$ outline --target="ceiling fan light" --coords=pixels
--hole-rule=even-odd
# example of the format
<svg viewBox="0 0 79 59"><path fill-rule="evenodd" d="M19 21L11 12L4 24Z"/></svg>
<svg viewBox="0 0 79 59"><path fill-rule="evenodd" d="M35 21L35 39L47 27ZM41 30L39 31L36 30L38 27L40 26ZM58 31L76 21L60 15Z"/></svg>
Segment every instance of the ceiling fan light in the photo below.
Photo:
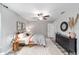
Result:
<svg viewBox="0 0 79 59"><path fill-rule="evenodd" d="M43 17L40 17L37 19L42 20L43 20Z"/></svg>

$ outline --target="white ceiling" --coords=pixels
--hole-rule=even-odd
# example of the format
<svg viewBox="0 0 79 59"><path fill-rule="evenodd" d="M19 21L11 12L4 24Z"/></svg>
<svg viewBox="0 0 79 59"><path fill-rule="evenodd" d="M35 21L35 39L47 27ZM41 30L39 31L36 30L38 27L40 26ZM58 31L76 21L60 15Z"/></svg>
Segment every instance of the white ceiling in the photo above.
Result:
<svg viewBox="0 0 79 59"><path fill-rule="evenodd" d="M32 21L36 21L38 20L34 17L34 13L36 10L43 11L49 11L47 12L51 15L50 16L47 21L52 21L56 19L57 17L61 16L61 12L65 11L66 12L70 9L79 8L79 4L76 3L76 4L69 3L71 4L65 3L4 3L7 7L8 5L8 9L9 8L17 13L23 17L27 20Z"/></svg>

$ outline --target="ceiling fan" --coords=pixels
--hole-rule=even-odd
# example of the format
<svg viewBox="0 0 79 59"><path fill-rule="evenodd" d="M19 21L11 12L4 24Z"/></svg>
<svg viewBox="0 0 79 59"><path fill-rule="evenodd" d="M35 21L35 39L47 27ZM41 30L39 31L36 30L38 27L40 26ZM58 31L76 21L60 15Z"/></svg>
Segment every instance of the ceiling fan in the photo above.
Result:
<svg viewBox="0 0 79 59"><path fill-rule="evenodd" d="M39 20L47 20L50 16L50 15L42 13L39 13L35 15L37 16L33 17Z"/></svg>

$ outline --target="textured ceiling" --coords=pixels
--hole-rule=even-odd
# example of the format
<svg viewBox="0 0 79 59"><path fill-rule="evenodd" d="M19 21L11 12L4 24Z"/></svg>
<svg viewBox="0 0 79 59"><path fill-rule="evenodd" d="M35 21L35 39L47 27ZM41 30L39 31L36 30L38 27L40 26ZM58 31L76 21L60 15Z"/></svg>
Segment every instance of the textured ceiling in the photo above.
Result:
<svg viewBox="0 0 79 59"><path fill-rule="evenodd" d="M69 9L78 8L79 6L79 4L75 4L69 3L71 4L65 3L2 3L5 4L7 7L8 5L8 9L9 8L17 13L21 16L25 18L26 20L33 21L38 21L36 17L34 15L34 11L35 13L38 9L41 13L43 11L47 11L50 15L50 16L47 21L53 21L59 17L63 14L67 12Z"/></svg>

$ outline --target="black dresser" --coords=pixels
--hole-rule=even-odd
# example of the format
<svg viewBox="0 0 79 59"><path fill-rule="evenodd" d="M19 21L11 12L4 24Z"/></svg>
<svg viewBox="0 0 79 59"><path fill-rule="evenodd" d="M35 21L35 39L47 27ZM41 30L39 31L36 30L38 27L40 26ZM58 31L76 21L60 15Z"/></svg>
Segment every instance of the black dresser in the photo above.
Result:
<svg viewBox="0 0 79 59"><path fill-rule="evenodd" d="M56 33L56 42L68 52L68 54L73 53L75 53L76 56L77 53L77 39L76 38L72 39L64 35L59 34L61 33Z"/></svg>

